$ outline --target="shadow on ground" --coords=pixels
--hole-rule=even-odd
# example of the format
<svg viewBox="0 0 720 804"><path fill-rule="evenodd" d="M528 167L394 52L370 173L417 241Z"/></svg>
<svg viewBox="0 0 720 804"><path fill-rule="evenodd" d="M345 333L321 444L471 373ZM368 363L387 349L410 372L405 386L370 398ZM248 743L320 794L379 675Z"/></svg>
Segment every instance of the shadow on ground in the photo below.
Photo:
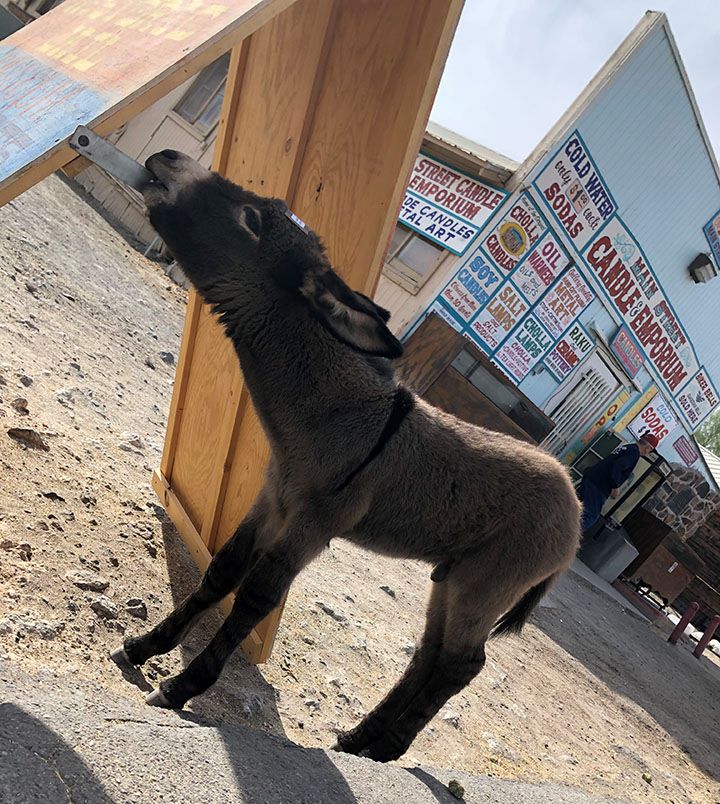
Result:
<svg viewBox="0 0 720 804"><path fill-rule="evenodd" d="M628 613L577 575L565 577L553 594L561 604L560 610L540 609L534 620L535 624L563 649L582 663L584 667L614 692L633 701L645 710L678 744L688 760L704 773L720 781L720 756L717 727L720 722L720 668L707 657L696 659L685 645L671 646L662 633L640 618Z"/></svg>

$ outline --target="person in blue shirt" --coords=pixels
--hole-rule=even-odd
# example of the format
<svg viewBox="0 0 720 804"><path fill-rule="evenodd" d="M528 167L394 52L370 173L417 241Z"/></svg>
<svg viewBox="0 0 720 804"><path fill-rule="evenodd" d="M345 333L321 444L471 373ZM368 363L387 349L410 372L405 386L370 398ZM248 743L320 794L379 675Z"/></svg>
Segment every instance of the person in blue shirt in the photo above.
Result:
<svg viewBox="0 0 720 804"><path fill-rule="evenodd" d="M603 507L609 496L618 497L619 489L631 475L640 457L645 457L657 447L659 441L655 435L649 433L644 435L635 443L625 444L618 447L609 455L591 467L584 473L582 481L578 489L578 496L583 504L582 531L586 532L599 518Z"/></svg>

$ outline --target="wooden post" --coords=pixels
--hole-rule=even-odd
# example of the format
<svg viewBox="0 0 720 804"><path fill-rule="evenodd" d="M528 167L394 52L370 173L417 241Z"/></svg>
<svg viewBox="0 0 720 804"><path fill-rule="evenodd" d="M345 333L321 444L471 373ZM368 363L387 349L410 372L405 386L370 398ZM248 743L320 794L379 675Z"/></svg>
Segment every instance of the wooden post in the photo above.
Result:
<svg viewBox="0 0 720 804"><path fill-rule="evenodd" d="M257 193L283 197L294 211L324 238L332 263L354 288L373 294L411 166L417 153L463 0L298 0L234 49L214 161L215 169ZM163 458L154 480L169 513L202 567L230 536L260 490L268 448L241 377L230 343L209 311L191 293L180 355ZM251 662L267 660L280 617L280 609L260 624L243 646Z"/></svg>

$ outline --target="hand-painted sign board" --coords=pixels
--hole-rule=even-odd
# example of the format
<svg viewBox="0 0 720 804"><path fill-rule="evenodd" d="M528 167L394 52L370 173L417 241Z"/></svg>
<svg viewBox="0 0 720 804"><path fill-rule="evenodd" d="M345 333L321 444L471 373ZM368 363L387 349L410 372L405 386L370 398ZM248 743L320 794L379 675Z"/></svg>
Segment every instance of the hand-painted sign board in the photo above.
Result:
<svg viewBox="0 0 720 804"><path fill-rule="evenodd" d="M0 43L0 205L71 160L75 154L65 145L79 123L107 134L194 74L290 5L293 0L230 0L214 3L190 0L68 0Z"/></svg>

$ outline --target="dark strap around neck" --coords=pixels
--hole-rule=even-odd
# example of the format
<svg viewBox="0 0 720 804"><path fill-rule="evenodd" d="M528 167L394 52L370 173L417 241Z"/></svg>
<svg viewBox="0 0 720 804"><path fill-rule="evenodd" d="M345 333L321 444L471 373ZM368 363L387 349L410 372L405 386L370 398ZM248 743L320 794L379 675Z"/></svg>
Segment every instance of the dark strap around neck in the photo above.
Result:
<svg viewBox="0 0 720 804"><path fill-rule="evenodd" d="M358 474L380 454L386 445L399 428L402 422L414 405L414 398L411 392L401 386L395 392L390 415L375 445L364 461L351 471L347 477L334 489L337 493L347 487Z"/></svg>

